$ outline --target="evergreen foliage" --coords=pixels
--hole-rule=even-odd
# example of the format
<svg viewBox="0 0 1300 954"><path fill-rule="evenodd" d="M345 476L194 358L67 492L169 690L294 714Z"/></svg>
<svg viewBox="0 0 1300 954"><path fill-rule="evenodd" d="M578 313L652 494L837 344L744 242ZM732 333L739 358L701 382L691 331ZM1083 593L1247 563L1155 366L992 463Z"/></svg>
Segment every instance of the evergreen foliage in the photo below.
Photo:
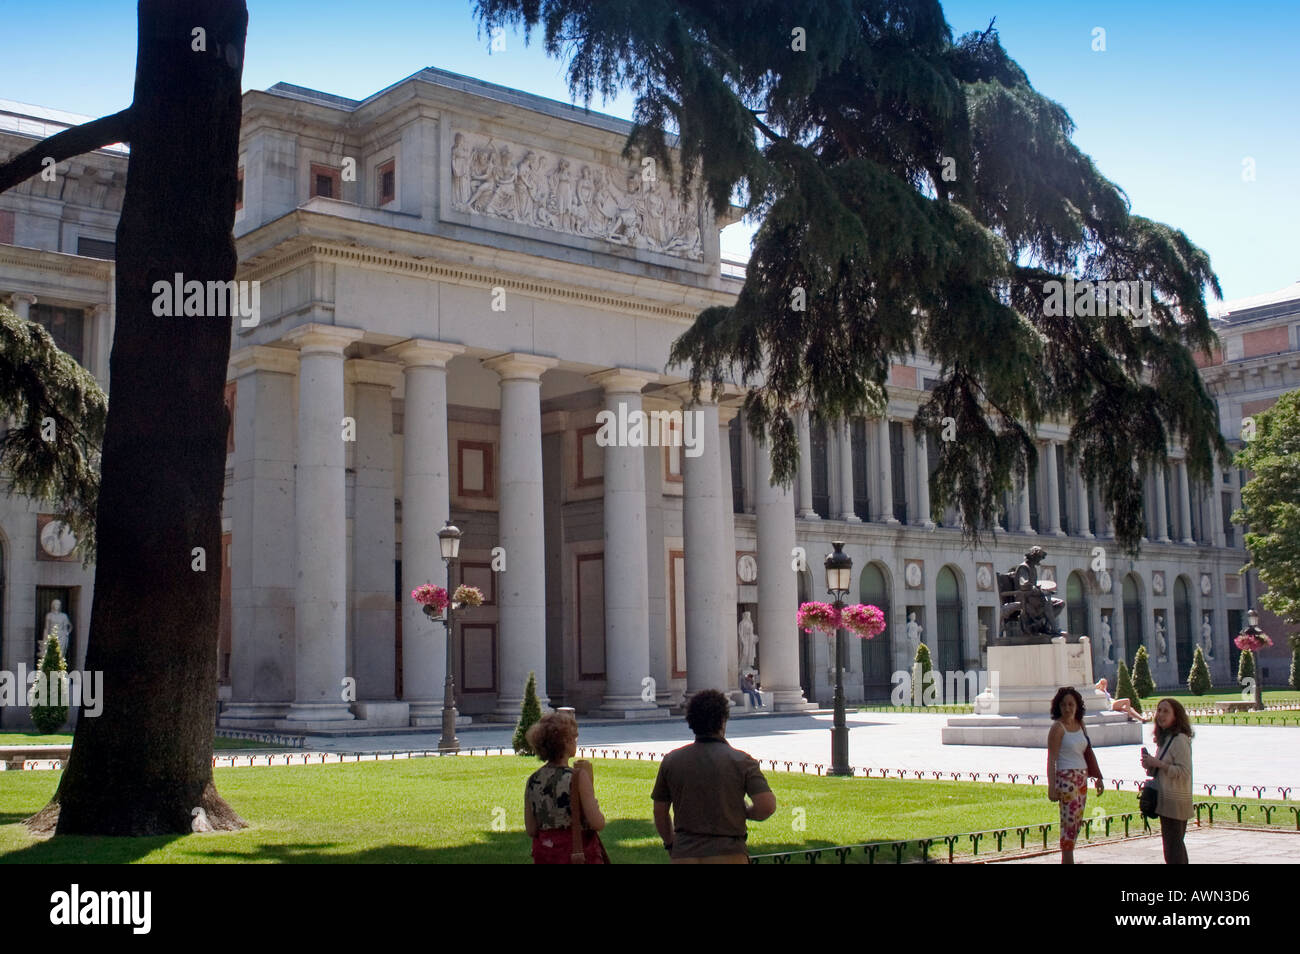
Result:
<svg viewBox="0 0 1300 954"><path fill-rule="evenodd" d="M1153 696L1155 692L1155 685L1151 675L1147 650L1145 646L1140 645L1136 652L1132 672L1133 688L1141 697L1146 698Z"/></svg>
<svg viewBox="0 0 1300 954"><path fill-rule="evenodd" d="M1246 569L1255 568L1266 590L1259 598L1260 605L1292 625L1300 625L1300 389L1281 396L1272 407L1252 418L1253 438L1244 427L1245 448L1236 455L1235 467L1249 471L1253 476L1241 489L1242 509L1233 515L1232 522L1246 524L1245 544L1252 558Z"/></svg>
<svg viewBox="0 0 1300 954"><path fill-rule="evenodd" d="M1244 686L1247 679L1254 679L1256 670L1253 651L1249 650L1242 650L1239 658L1238 679L1238 683Z"/></svg>
<svg viewBox="0 0 1300 954"><path fill-rule="evenodd" d="M69 715L67 668L57 638L50 634L45 641L40 669L45 689L36 692L31 709L31 718L38 731L44 734L54 733L64 726Z"/></svg>
<svg viewBox="0 0 1300 954"><path fill-rule="evenodd" d="M1201 649L1198 645L1195 650L1192 665L1189 672L1188 683L1188 690L1195 695L1203 695L1212 689L1211 677Z"/></svg>
<svg viewBox="0 0 1300 954"><path fill-rule="evenodd" d="M1114 699L1127 698L1136 712L1141 713L1142 709L1140 697L1134 688L1128 667L1122 658L1118 663L1117 670L1117 684Z"/></svg>
<svg viewBox="0 0 1300 954"><path fill-rule="evenodd" d="M516 753L522 755L536 756L536 753L528 742L526 735L529 728L541 719L541 712L540 705L537 695L535 673L530 671L521 707L521 714L513 738L513 746Z"/></svg>
<svg viewBox="0 0 1300 954"><path fill-rule="evenodd" d="M928 682L927 675L932 671L931 654L926 643L920 641L913 661L921 666L920 679L914 682L913 699L915 704L925 705L925 688Z"/></svg>
<svg viewBox="0 0 1300 954"><path fill-rule="evenodd" d="M0 304L0 421L11 415L17 425L0 433L0 463L8 479L8 491L51 502L80 542L80 552L87 566L93 560L95 541L95 518L99 484L98 460L107 414L107 398L91 374L69 355L58 348L47 330L40 324L20 318L11 310Z"/></svg>
<svg viewBox="0 0 1300 954"><path fill-rule="evenodd" d="M1100 493L1121 545L1135 551L1143 532L1143 477L1175 438L1186 446L1190 476L1208 481L1214 460L1229 462L1216 411L1191 355L1215 345L1203 290L1222 296L1207 254L1175 228L1132 214L1126 197L1071 140L1075 125L1063 107L1037 92L992 29L954 38L938 0L635 0L476 0L480 26L542 28L548 54L566 59L570 90L586 102L630 89L638 103L625 157L652 157L676 190L700 190L720 215L737 196L744 212L761 221L737 302L706 308L672 347L669 366L689 367L692 385L762 382L745 399L752 433L770 439L775 479L788 485L797 471L798 447L790 405L805 400L829 419L883 410L891 365L922 351L942 369L916 418L940 458L931 482L933 510L955 505L970 539L996 522L998 501L1028 469L1036 426L1051 416L1073 420L1068 450ZM1140 317L1120 293L1116 281L1144 291ZM961 439L940 440L947 417Z"/></svg>
<svg viewBox="0 0 1300 954"><path fill-rule="evenodd" d="M1292 648L1292 653L1290 671L1288 683L1291 689L1300 691L1300 637L1290 637L1290 641Z"/></svg>

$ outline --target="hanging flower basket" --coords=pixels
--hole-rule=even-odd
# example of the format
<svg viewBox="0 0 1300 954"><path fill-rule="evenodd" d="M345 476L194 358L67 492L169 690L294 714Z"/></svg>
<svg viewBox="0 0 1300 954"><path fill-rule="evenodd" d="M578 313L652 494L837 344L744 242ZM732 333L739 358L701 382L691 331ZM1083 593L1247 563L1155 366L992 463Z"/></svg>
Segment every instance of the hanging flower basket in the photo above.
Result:
<svg viewBox="0 0 1300 954"><path fill-rule="evenodd" d="M842 623L843 627L860 638L870 639L884 631L886 625L883 612L876 606L869 604L856 604L844 608L842 615Z"/></svg>
<svg viewBox="0 0 1300 954"><path fill-rule="evenodd" d="M839 616L833 605L823 602L814 601L801 604L797 614L797 626L805 632L824 632L832 635L841 624Z"/></svg>
<svg viewBox="0 0 1300 954"><path fill-rule="evenodd" d="M453 596L454 603L458 608L467 606L472 607L477 607L482 605L483 601L483 593L476 587L461 584L455 590Z"/></svg>
<svg viewBox="0 0 1300 954"><path fill-rule="evenodd" d="M424 607L424 612L432 618L440 617L450 602L446 590L441 587L426 583L414 589L411 594L411 598Z"/></svg>
<svg viewBox="0 0 1300 954"><path fill-rule="evenodd" d="M1267 634L1261 633L1257 635L1244 632L1235 637L1234 642L1238 650L1256 652L1264 648L1272 646L1273 642Z"/></svg>

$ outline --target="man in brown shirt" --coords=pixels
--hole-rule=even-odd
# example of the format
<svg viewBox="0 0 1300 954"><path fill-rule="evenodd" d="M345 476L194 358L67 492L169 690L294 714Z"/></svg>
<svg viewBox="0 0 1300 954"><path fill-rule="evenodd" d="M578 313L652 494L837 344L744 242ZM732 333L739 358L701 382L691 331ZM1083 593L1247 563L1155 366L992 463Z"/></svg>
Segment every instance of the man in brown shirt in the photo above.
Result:
<svg viewBox="0 0 1300 954"><path fill-rule="evenodd" d="M669 752L662 761L652 794L656 827L674 863L748 863L746 820L764 821L776 811L776 800L754 758L730 746L724 739L729 706L726 696L716 690L704 690L695 695L688 704L686 719L696 736L695 742ZM752 804L746 805L745 796L751 797Z"/></svg>

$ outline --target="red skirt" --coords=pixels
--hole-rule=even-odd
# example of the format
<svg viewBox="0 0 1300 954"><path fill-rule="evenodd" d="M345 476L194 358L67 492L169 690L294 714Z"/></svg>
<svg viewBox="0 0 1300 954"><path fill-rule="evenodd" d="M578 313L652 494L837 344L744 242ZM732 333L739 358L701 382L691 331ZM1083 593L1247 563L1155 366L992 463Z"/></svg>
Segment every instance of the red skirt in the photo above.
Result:
<svg viewBox="0 0 1300 954"><path fill-rule="evenodd" d="M539 830L533 839L532 856L535 864L571 864L573 845L571 828ZM610 864L610 860L596 831L584 831L584 848L585 864Z"/></svg>

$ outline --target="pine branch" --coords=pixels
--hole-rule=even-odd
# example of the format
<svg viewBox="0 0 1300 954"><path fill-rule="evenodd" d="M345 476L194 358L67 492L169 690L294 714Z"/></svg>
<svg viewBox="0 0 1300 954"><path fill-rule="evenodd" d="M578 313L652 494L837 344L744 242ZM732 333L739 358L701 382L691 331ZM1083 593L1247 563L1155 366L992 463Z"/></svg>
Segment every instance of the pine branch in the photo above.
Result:
<svg viewBox="0 0 1300 954"><path fill-rule="evenodd" d="M0 194L25 181L43 170L46 159L52 158L56 163L119 142L129 142L131 135L131 112L129 107L121 111L63 131L43 140L0 167Z"/></svg>

